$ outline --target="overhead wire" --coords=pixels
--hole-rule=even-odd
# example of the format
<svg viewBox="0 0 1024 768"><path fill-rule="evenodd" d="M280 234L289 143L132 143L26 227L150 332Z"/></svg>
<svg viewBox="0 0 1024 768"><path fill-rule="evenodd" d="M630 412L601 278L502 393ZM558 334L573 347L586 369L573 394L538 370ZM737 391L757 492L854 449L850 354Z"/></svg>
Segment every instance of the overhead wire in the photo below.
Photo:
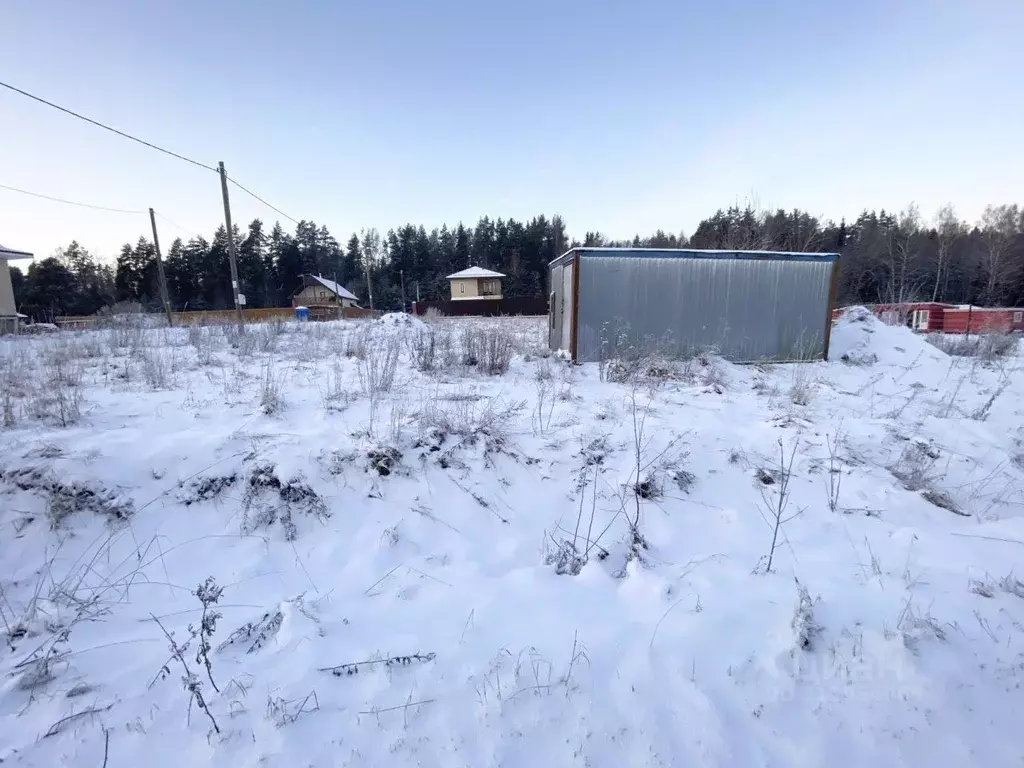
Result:
<svg viewBox="0 0 1024 768"><path fill-rule="evenodd" d="M0 184L0 188L14 192L34 197L75 206L110 212L129 214L146 214L148 211L123 209L78 202L30 191L10 186L4 184Z"/></svg>
<svg viewBox="0 0 1024 768"><path fill-rule="evenodd" d="M139 138L52 102L0 80L0 86L86 122L160 152L192 164L199 167L220 174L218 169ZM226 178L235 186L264 205L295 224L299 221L225 174Z"/></svg>
<svg viewBox="0 0 1024 768"><path fill-rule="evenodd" d="M253 191L245 187L237 181L228 176L227 175L227 180L241 189L247 195L257 200L271 210L279 213L294 224L299 224L298 220L293 218L279 208L271 205Z"/></svg>
<svg viewBox="0 0 1024 768"><path fill-rule="evenodd" d="M0 81L1 86L48 106L123 137L153 149L210 171L217 172L213 167L131 135L42 98L7 83Z"/></svg>
<svg viewBox="0 0 1024 768"><path fill-rule="evenodd" d="M147 215L149 211L124 209L96 205L74 201L21 189L4 184L0 184L0 189L11 191L50 201L96 210L135 215ZM156 216L177 229L193 237L201 237L196 233L178 224L159 212L154 210Z"/></svg>
<svg viewBox="0 0 1024 768"><path fill-rule="evenodd" d="M202 236L193 231L179 225L162 214L158 211L154 210L155 217L159 218L173 227L189 235L194 238L200 238Z"/></svg>

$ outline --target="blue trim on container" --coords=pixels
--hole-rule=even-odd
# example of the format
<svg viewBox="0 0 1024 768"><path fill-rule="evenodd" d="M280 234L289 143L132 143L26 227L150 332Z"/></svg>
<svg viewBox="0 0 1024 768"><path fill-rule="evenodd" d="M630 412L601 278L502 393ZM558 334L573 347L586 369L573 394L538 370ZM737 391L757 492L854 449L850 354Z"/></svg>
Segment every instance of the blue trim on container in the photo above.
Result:
<svg viewBox="0 0 1024 768"><path fill-rule="evenodd" d="M591 258L663 258L686 259L725 259L744 260L833 262L839 259L839 253L813 253L758 251L743 251L668 249L598 249L582 248L577 249L581 256Z"/></svg>

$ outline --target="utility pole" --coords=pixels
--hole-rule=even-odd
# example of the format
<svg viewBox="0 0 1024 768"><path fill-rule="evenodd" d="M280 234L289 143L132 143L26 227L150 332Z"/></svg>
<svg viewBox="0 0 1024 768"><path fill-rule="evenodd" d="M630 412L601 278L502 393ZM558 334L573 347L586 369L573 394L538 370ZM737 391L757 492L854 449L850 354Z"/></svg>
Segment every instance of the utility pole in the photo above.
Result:
<svg viewBox="0 0 1024 768"><path fill-rule="evenodd" d="M402 298L402 313L406 312L406 298L405 289L404 274L404 270L400 270L400 275Z"/></svg>
<svg viewBox="0 0 1024 768"><path fill-rule="evenodd" d="M155 216L154 209L150 206L149 211L151 221L158 272L160 294L166 313L169 327L173 327L173 318L162 257L155 220Z"/></svg>
<svg viewBox="0 0 1024 768"><path fill-rule="evenodd" d="M219 167L224 208L226 229L228 241L231 279L238 326L240 331L244 329L244 319L240 297L240 292L236 256L236 247L233 235L226 171L222 160Z"/></svg>

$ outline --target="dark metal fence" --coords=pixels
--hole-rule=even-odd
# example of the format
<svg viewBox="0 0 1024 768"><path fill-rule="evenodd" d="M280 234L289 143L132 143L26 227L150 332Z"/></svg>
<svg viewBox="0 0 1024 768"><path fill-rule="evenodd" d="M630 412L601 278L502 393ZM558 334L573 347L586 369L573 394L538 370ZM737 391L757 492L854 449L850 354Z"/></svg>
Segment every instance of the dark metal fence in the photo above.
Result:
<svg viewBox="0 0 1024 768"><path fill-rule="evenodd" d="M450 301L412 302L413 315L425 315L430 309L446 316L480 316L489 317L515 315L525 315L544 316L548 314L548 300L544 297L522 297L518 298L484 299Z"/></svg>

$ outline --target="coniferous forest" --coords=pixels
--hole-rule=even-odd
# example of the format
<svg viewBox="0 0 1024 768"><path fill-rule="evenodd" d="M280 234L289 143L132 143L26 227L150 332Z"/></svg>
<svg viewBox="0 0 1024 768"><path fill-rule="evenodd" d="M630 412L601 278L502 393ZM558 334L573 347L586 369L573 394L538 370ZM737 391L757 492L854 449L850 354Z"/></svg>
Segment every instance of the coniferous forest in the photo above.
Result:
<svg viewBox="0 0 1024 768"><path fill-rule="evenodd" d="M506 273L502 291L506 297L546 296L547 262L574 245L837 252L841 254L840 304L923 300L1009 306L1024 305L1024 212L1016 205L988 206L979 222L966 223L947 205L928 219L913 205L900 212L864 211L855 221L822 221L801 210L765 212L750 207L721 209L699 223L692 235L657 232L625 241L609 241L601 232L586 232L581 239L569 236L562 218L540 215L528 221L482 217L472 229L461 224L427 230L421 225L407 224L384 234L369 228L340 241L323 226L302 220L293 232L254 219L243 231L235 226L239 279L249 307L288 306L305 272L337 280L367 303L367 280L371 281L375 309L401 310L404 284L406 306L419 295L424 302L446 297L446 275L474 264ZM39 321L66 315L89 315L118 303L135 303L151 310L160 308L154 245L144 237L123 245L118 255L92 254L73 241L47 258L37 258L24 273L12 264L11 274L19 310ZM232 306L227 235L223 226L209 238L174 239L163 255L171 303L175 310L227 309Z"/></svg>

